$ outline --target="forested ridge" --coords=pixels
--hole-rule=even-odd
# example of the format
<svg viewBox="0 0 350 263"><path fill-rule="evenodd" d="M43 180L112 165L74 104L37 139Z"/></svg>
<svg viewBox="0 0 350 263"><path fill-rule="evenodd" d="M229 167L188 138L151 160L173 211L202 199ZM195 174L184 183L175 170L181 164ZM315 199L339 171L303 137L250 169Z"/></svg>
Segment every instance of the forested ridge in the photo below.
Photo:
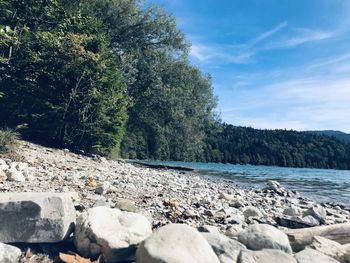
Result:
<svg viewBox="0 0 350 263"><path fill-rule="evenodd" d="M125 158L145 159L245 163L271 165L350 169L350 152L348 144L326 136L286 131L255 130L221 123L215 112L216 102L211 82L211 76L203 73L189 62L188 53L190 45L182 32L177 28L175 19L160 8L135 0L0 0L0 128L11 128L25 138L58 147L115 157L120 155Z"/></svg>

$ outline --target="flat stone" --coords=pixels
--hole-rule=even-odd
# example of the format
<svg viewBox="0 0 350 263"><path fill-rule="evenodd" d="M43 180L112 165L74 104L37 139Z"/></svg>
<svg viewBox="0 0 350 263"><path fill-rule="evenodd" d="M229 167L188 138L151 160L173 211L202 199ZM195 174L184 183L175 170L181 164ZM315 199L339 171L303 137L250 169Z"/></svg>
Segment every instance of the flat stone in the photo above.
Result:
<svg viewBox="0 0 350 263"><path fill-rule="evenodd" d="M254 250L269 249L278 249L288 253L292 253L292 251L287 235L273 226L265 224L255 224L249 226L241 232L238 237L238 241L242 243L247 246L247 248Z"/></svg>
<svg viewBox="0 0 350 263"><path fill-rule="evenodd" d="M302 211L301 210L299 207L295 206L289 206L284 209L283 214L289 216L296 217L300 216Z"/></svg>
<svg viewBox="0 0 350 263"><path fill-rule="evenodd" d="M310 248L305 248L305 249L295 254L295 257L298 263L338 263L340 262L320 252Z"/></svg>
<svg viewBox="0 0 350 263"><path fill-rule="evenodd" d="M0 193L0 242L11 243L21 242L32 243L49 243L62 241L70 235L74 226L76 216L76 212L70 194L66 193L24 193Z"/></svg>
<svg viewBox="0 0 350 263"><path fill-rule="evenodd" d="M181 224L170 224L160 228L142 243L139 247L136 254L136 263L185 263L219 263L219 260L211 247L203 236L195 229L187 225Z"/></svg>
<svg viewBox="0 0 350 263"><path fill-rule="evenodd" d="M18 262L21 255L21 251L19 248L12 246L6 244L0 243L0 262L3 263L16 263Z"/></svg>
<svg viewBox="0 0 350 263"><path fill-rule="evenodd" d="M296 259L295 259L290 255L280 250L270 249L265 249L258 251L242 250L238 258L238 259L237 263L297 263Z"/></svg>
<svg viewBox="0 0 350 263"><path fill-rule="evenodd" d="M118 209L114 209L101 206L92 208L83 213L78 217L75 231L74 240L77 249L82 256L92 258L96 257L101 254L107 262L120 262L129 261L134 259L137 244L147 238L152 232L151 226L147 218L139 214L128 212L124 212Z"/></svg>

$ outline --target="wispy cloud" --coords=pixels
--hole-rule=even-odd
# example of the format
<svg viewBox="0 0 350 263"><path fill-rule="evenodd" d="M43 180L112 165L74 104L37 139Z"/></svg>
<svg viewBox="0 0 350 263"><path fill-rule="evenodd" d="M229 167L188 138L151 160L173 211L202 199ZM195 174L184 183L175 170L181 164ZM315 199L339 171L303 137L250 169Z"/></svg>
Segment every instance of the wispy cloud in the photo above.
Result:
<svg viewBox="0 0 350 263"><path fill-rule="evenodd" d="M269 83L265 84L260 83L263 77L255 76L250 86L256 88L235 89L233 94L231 95L233 107L226 103L222 110L224 121L238 125L252 126L258 128L282 128L302 130L321 129L336 129L350 132L350 107L348 106L350 99L350 78L349 74L338 74L337 65L333 65L332 70L326 74L319 68L310 68L307 64L298 71L287 69L276 78L273 78L271 73ZM346 54L338 56L340 58L347 58ZM335 63L336 59L328 59Z"/></svg>
<svg viewBox="0 0 350 263"><path fill-rule="evenodd" d="M287 26L288 22L286 21L283 22L279 24L275 27L267 31L262 33L258 36L252 40L250 41L249 45L254 45L272 36L280 31Z"/></svg>
<svg viewBox="0 0 350 263"><path fill-rule="evenodd" d="M315 30L304 28L300 28L296 29L293 29L292 34L292 36L289 36L281 40L278 40L271 43L267 46L268 49L281 48L289 48L304 44L306 43L319 41L324 40L331 38L335 35L335 32L330 32Z"/></svg>
<svg viewBox="0 0 350 263"><path fill-rule="evenodd" d="M192 40L193 45L189 54L195 59L202 63L207 62L214 61L217 63L223 63L244 64L249 63L257 51L254 47L259 43L271 37L286 27L288 23L285 21L277 25L271 29L262 33L255 37L245 43L239 45L219 44L205 44L201 43L197 40Z"/></svg>

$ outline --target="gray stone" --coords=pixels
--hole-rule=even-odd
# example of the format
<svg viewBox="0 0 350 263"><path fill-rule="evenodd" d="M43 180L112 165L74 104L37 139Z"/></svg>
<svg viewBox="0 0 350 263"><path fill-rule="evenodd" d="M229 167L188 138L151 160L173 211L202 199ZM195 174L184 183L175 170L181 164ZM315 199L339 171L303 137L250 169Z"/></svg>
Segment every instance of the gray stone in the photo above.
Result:
<svg viewBox="0 0 350 263"><path fill-rule="evenodd" d="M270 249L265 249L258 251L242 250L240 254L237 262L240 263L297 263L297 261L290 255L280 250Z"/></svg>
<svg viewBox="0 0 350 263"><path fill-rule="evenodd" d="M321 223L325 223L326 219L326 211L322 206L318 205L315 206L310 208L304 213L304 216L306 216L310 215L316 219Z"/></svg>
<svg viewBox="0 0 350 263"><path fill-rule="evenodd" d="M301 210L299 207L293 205L291 206L290 206L284 209L283 214L289 216L296 217L300 216L302 211Z"/></svg>
<svg viewBox="0 0 350 263"><path fill-rule="evenodd" d="M258 217L256 218L262 217L262 215L259 209L255 207L250 206L245 209L243 213L245 218L247 219L251 217Z"/></svg>
<svg viewBox="0 0 350 263"><path fill-rule="evenodd" d="M223 199L227 201L230 201L234 199L234 196L230 194L224 193L220 193L219 198L219 199Z"/></svg>
<svg viewBox="0 0 350 263"><path fill-rule="evenodd" d="M320 225L320 221L313 217L314 216L308 215L306 216L304 216L301 220L310 227L312 226L316 226Z"/></svg>
<svg viewBox="0 0 350 263"><path fill-rule="evenodd" d="M295 257L298 263L338 263L340 262L320 252L310 248L305 248L305 249L295 254Z"/></svg>
<svg viewBox="0 0 350 263"><path fill-rule="evenodd" d="M314 236L312 242L309 246L309 247L318 251L335 259L341 262L346 262L346 251L341 244L338 243L332 240L319 236Z"/></svg>
<svg viewBox="0 0 350 263"><path fill-rule="evenodd" d="M107 262L121 262L131 260L135 257L136 245L149 236L152 232L151 226L147 219L143 216L135 213L128 212L124 212L120 210L101 206L89 209L78 217L75 231L74 240L75 245L80 254L85 257L95 257L101 254Z"/></svg>
<svg viewBox="0 0 350 263"><path fill-rule="evenodd" d="M109 191L110 183L107 181L103 181L105 182L98 183L97 187L96 185L95 193L102 195L107 193L108 189Z"/></svg>
<svg viewBox="0 0 350 263"><path fill-rule="evenodd" d="M0 193L0 242L11 243L22 242L31 243L58 242L63 240L70 235L74 226L76 215L75 209L70 194L62 193Z"/></svg>
<svg viewBox="0 0 350 263"><path fill-rule="evenodd" d="M134 212L138 211L137 210L137 207L136 207L134 202L130 200L121 198L118 198L115 202L115 207L123 211Z"/></svg>
<svg viewBox="0 0 350 263"><path fill-rule="evenodd" d="M181 224L170 224L160 228L140 245L136 254L136 263L182 263L184 262L189 263L219 263L219 260L211 247L203 236L195 229L189 226Z"/></svg>
<svg viewBox="0 0 350 263"><path fill-rule="evenodd" d="M245 246L236 240L231 239L222 234L218 233L202 233L202 234L211 246L218 257L221 263L225 263L236 262L239 254L241 250L245 250L246 248Z"/></svg>
<svg viewBox="0 0 350 263"><path fill-rule="evenodd" d="M271 180L270 180L266 183L266 187L265 190L269 190L274 192L280 195L283 195L286 191L280 184L279 182Z"/></svg>
<svg viewBox="0 0 350 263"><path fill-rule="evenodd" d="M21 251L19 248L12 246L6 244L0 243L0 262L3 263L16 263L18 262L21 255Z"/></svg>
<svg viewBox="0 0 350 263"><path fill-rule="evenodd" d="M284 251L288 253L292 253L292 251L287 235L273 226L264 224L255 224L249 226L239 234L238 239L240 242L247 246L247 248L254 250L260 250L265 248L268 249L278 249Z"/></svg>

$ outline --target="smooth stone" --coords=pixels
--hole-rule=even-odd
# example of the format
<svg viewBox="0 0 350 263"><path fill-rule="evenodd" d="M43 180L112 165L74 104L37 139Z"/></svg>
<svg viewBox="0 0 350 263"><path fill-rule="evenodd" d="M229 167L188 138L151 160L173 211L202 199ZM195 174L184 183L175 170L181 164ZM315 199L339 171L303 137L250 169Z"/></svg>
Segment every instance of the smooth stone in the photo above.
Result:
<svg viewBox="0 0 350 263"><path fill-rule="evenodd" d="M346 251L341 244L323 237L318 236L314 236L312 242L309 246L309 247L318 251L339 261L343 263L344 262L345 263L346 261Z"/></svg>
<svg viewBox="0 0 350 263"><path fill-rule="evenodd" d="M295 257L298 263L338 263L340 262L320 252L310 248L305 248L305 249L295 254Z"/></svg>
<svg viewBox="0 0 350 263"><path fill-rule="evenodd" d="M301 210L299 207L295 206L290 206L286 208L285 208L283 212L283 214L289 216L296 217L300 216L302 211Z"/></svg>
<svg viewBox="0 0 350 263"><path fill-rule="evenodd" d="M297 263L296 259L295 259L290 255L280 250L272 249L265 249L258 251L242 250L238 258L238 259L237 263Z"/></svg>
<svg viewBox="0 0 350 263"><path fill-rule="evenodd" d="M251 207L247 207L244 211L243 214L246 219L250 218L251 217L258 217L256 218L262 217L262 215L259 209L255 207L249 206Z"/></svg>
<svg viewBox="0 0 350 263"><path fill-rule="evenodd" d="M1 243L0 244L0 262L3 263L17 263L22 253L20 249L16 247Z"/></svg>
<svg viewBox="0 0 350 263"><path fill-rule="evenodd" d="M242 243L247 246L247 248L254 250L269 249L278 249L288 253L292 253L292 251L287 235L273 226L265 224L255 224L249 226L241 232L238 237L238 241Z"/></svg>
<svg viewBox="0 0 350 263"><path fill-rule="evenodd" d="M75 231L74 240L75 245L79 253L85 257L94 258L101 254L106 262L121 262L135 259L134 258L137 244L144 240L153 232L150 224L144 216L134 213L128 212L124 212L118 209L114 209L107 207L101 206L92 208L83 213L78 217Z"/></svg>
<svg viewBox="0 0 350 263"><path fill-rule="evenodd" d="M305 210L304 216L306 216L310 215L316 219L321 223L324 224L326 220L326 211L323 206L317 205L316 206L309 208L306 212Z"/></svg>
<svg viewBox="0 0 350 263"><path fill-rule="evenodd" d="M310 227L317 226L320 224L318 220L317 220L311 216L306 216L306 217L302 219L298 218L288 217L284 216L286 217L276 217L275 220L280 226L286 227L292 229L306 228Z"/></svg>
<svg viewBox="0 0 350 263"><path fill-rule="evenodd" d="M219 263L219 260L211 247L203 236L195 229L187 225L181 224L170 224L160 228L142 243L139 247L136 254L136 263L184 263L182 262L191 263Z"/></svg>
<svg viewBox="0 0 350 263"><path fill-rule="evenodd" d="M123 211L134 212L138 211L137 210L137 207L136 207L134 202L130 200L121 198L118 198L115 202L115 207Z"/></svg>
<svg viewBox="0 0 350 263"><path fill-rule="evenodd" d="M50 243L62 241L70 235L74 226L76 217L76 213L72 199L70 194L62 193L34 193L27 192L23 193L0 193L0 242L11 243L23 242L30 243Z"/></svg>
<svg viewBox="0 0 350 263"><path fill-rule="evenodd" d="M246 248L245 246L236 240L231 239L224 235L219 233L202 233L202 234L211 246L214 251L219 259L220 263L227 263L236 262L239 254L241 250L245 250Z"/></svg>

